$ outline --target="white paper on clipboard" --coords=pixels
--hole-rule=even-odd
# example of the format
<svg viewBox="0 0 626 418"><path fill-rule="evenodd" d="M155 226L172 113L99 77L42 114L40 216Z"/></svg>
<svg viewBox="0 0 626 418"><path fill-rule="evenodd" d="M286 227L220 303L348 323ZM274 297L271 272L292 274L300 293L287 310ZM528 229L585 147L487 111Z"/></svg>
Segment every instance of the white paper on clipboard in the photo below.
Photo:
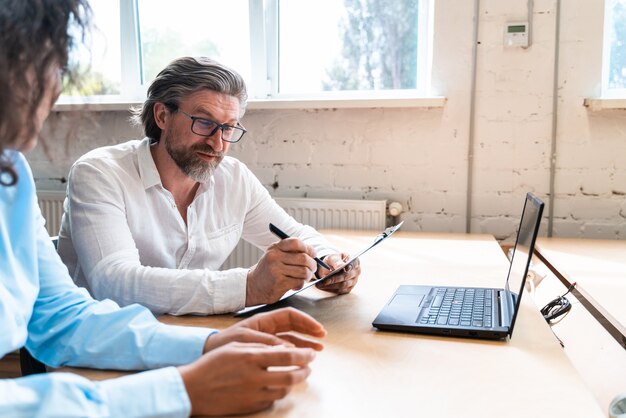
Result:
<svg viewBox="0 0 626 418"><path fill-rule="evenodd" d="M371 249L376 246L390 236L400 228L404 221L394 226L386 228L383 232L376 237L373 243L352 257L345 263L325 276L321 278L313 280L307 283L300 289L287 291L276 303L288 298L332 277L342 272L346 266L354 262L361 256ZM246 314L254 310L262 308L272 304L263 304L261 305L257 305L245 308L237 312L235 316Z"/></svg>

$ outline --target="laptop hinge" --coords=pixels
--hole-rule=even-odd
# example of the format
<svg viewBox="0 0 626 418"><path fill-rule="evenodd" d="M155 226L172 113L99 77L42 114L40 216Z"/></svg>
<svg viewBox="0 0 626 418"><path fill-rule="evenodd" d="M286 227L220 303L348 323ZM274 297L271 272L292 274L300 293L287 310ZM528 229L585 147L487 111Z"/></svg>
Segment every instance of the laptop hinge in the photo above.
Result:
<svg viewBox="0 0 626 418"><path fill-rule="evenodd" d="M510 327L513 312L510 308L515 306L515 301L506 300L507 295L510 293L505 290L497 290L498 303L497 304L499 311L498 319L499 318L501 327ZM513 305L510 304L513 303Z"/></svg>
<svg viewBox="0 0 626 418"><path fill-rule="evenodd" d="M504 304L502 295L502 291L498 290L497 291L497 301L496 305L498 310L499 325L500 327L504 326L505 320L504 322L505 310L507 310L503 308Z"/></svg>

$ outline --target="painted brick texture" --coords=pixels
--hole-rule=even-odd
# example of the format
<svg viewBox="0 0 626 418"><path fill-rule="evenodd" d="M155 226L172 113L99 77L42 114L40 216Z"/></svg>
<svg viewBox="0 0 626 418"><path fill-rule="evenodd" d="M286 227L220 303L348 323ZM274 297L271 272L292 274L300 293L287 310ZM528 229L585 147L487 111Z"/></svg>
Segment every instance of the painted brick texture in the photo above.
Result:
<svg viewBox="0 0 626 418"><path fill-rule="evenodd" d="M447 96L444 108L380 108L376 109L276 110L248 109L243 122L249 132L242 143L232 145L230 153L245 162L274 196L306 196L332 198L385 199L402 203L406 230L465 232L470 107L471 100L472 2L437 0L433 60L433 93ZM549 201L553 103L553 79L555 48L555 1L534 0L533 43L529 49L503 48L503 34L505 22L525 20L527 0L486 0L480 2L474 130L473 164L471 194L471 232L490 233L503 240L513 239L524 195L528 190ZM584 97L600 96L603 2L569 0L563 3L557 92L554 217L554 236L626 239L626 111L592 112L583 106ZM28 156L40 189L64 189L63 179L74 160L92 148L141 137L141 130L129 125L127 112L54 112L45 128L50 157L39 147ZM70 132L75 138L67 144L63 140Z"/></svg>

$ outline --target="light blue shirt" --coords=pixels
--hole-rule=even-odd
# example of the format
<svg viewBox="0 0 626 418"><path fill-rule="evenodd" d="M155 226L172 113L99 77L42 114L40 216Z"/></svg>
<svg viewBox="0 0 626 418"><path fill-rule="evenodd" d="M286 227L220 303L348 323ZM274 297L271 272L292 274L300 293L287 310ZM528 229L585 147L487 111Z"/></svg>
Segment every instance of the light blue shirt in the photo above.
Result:
<svg viewBox="0 0 626 418"><path fill-rule="evenodd" d="M19 178L16 186L0 186L0 358L25 345L35 358L50 366L78 366L96 368L134 370L158 369L100 382L93 382L71 373L49 373L8 380L0 380L0 417L62 416L67 417L180 417L189 415L191 406L178 370L172 366L186 364L200 358L205 340L215 330L170 326L159 323L148 310L138 305L131 305L122 309L110 300L99 302L93 300L84 289L76 287L56 252L47 233L37 202L34 183L27 163L20 153L5 150L5 155L12 159Z"/></svg>

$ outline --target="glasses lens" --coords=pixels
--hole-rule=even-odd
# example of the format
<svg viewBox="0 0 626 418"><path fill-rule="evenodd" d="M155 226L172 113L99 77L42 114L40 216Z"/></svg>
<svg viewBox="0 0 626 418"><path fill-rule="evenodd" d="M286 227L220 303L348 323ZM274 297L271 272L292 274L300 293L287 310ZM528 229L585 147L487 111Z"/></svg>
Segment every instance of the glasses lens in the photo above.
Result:
<svg viewBox="0 0 626 418"><path fill-rule="evenodd" d="M233 127L225 126L222 130L222 138L224 141L231 142L236 142L240 140L244 133L244 132L241 128L237 127Z"/></svg>
<svg viewBox="0 0 626 418"><path fill-rule="evenodd" d="M216 127L216 123L212 121L204 119L195 119L192 127L192 131L197 134L204 136L210 136L213 132Z"/></svg>
<svg viewBox="0 0 626 418"><path fill-rule="evenodd" d="M222 139L226 141L232 141L233 139L234 131L233 133L234 129L235 128L227 126L223 126L222 129Z"/></svg>

